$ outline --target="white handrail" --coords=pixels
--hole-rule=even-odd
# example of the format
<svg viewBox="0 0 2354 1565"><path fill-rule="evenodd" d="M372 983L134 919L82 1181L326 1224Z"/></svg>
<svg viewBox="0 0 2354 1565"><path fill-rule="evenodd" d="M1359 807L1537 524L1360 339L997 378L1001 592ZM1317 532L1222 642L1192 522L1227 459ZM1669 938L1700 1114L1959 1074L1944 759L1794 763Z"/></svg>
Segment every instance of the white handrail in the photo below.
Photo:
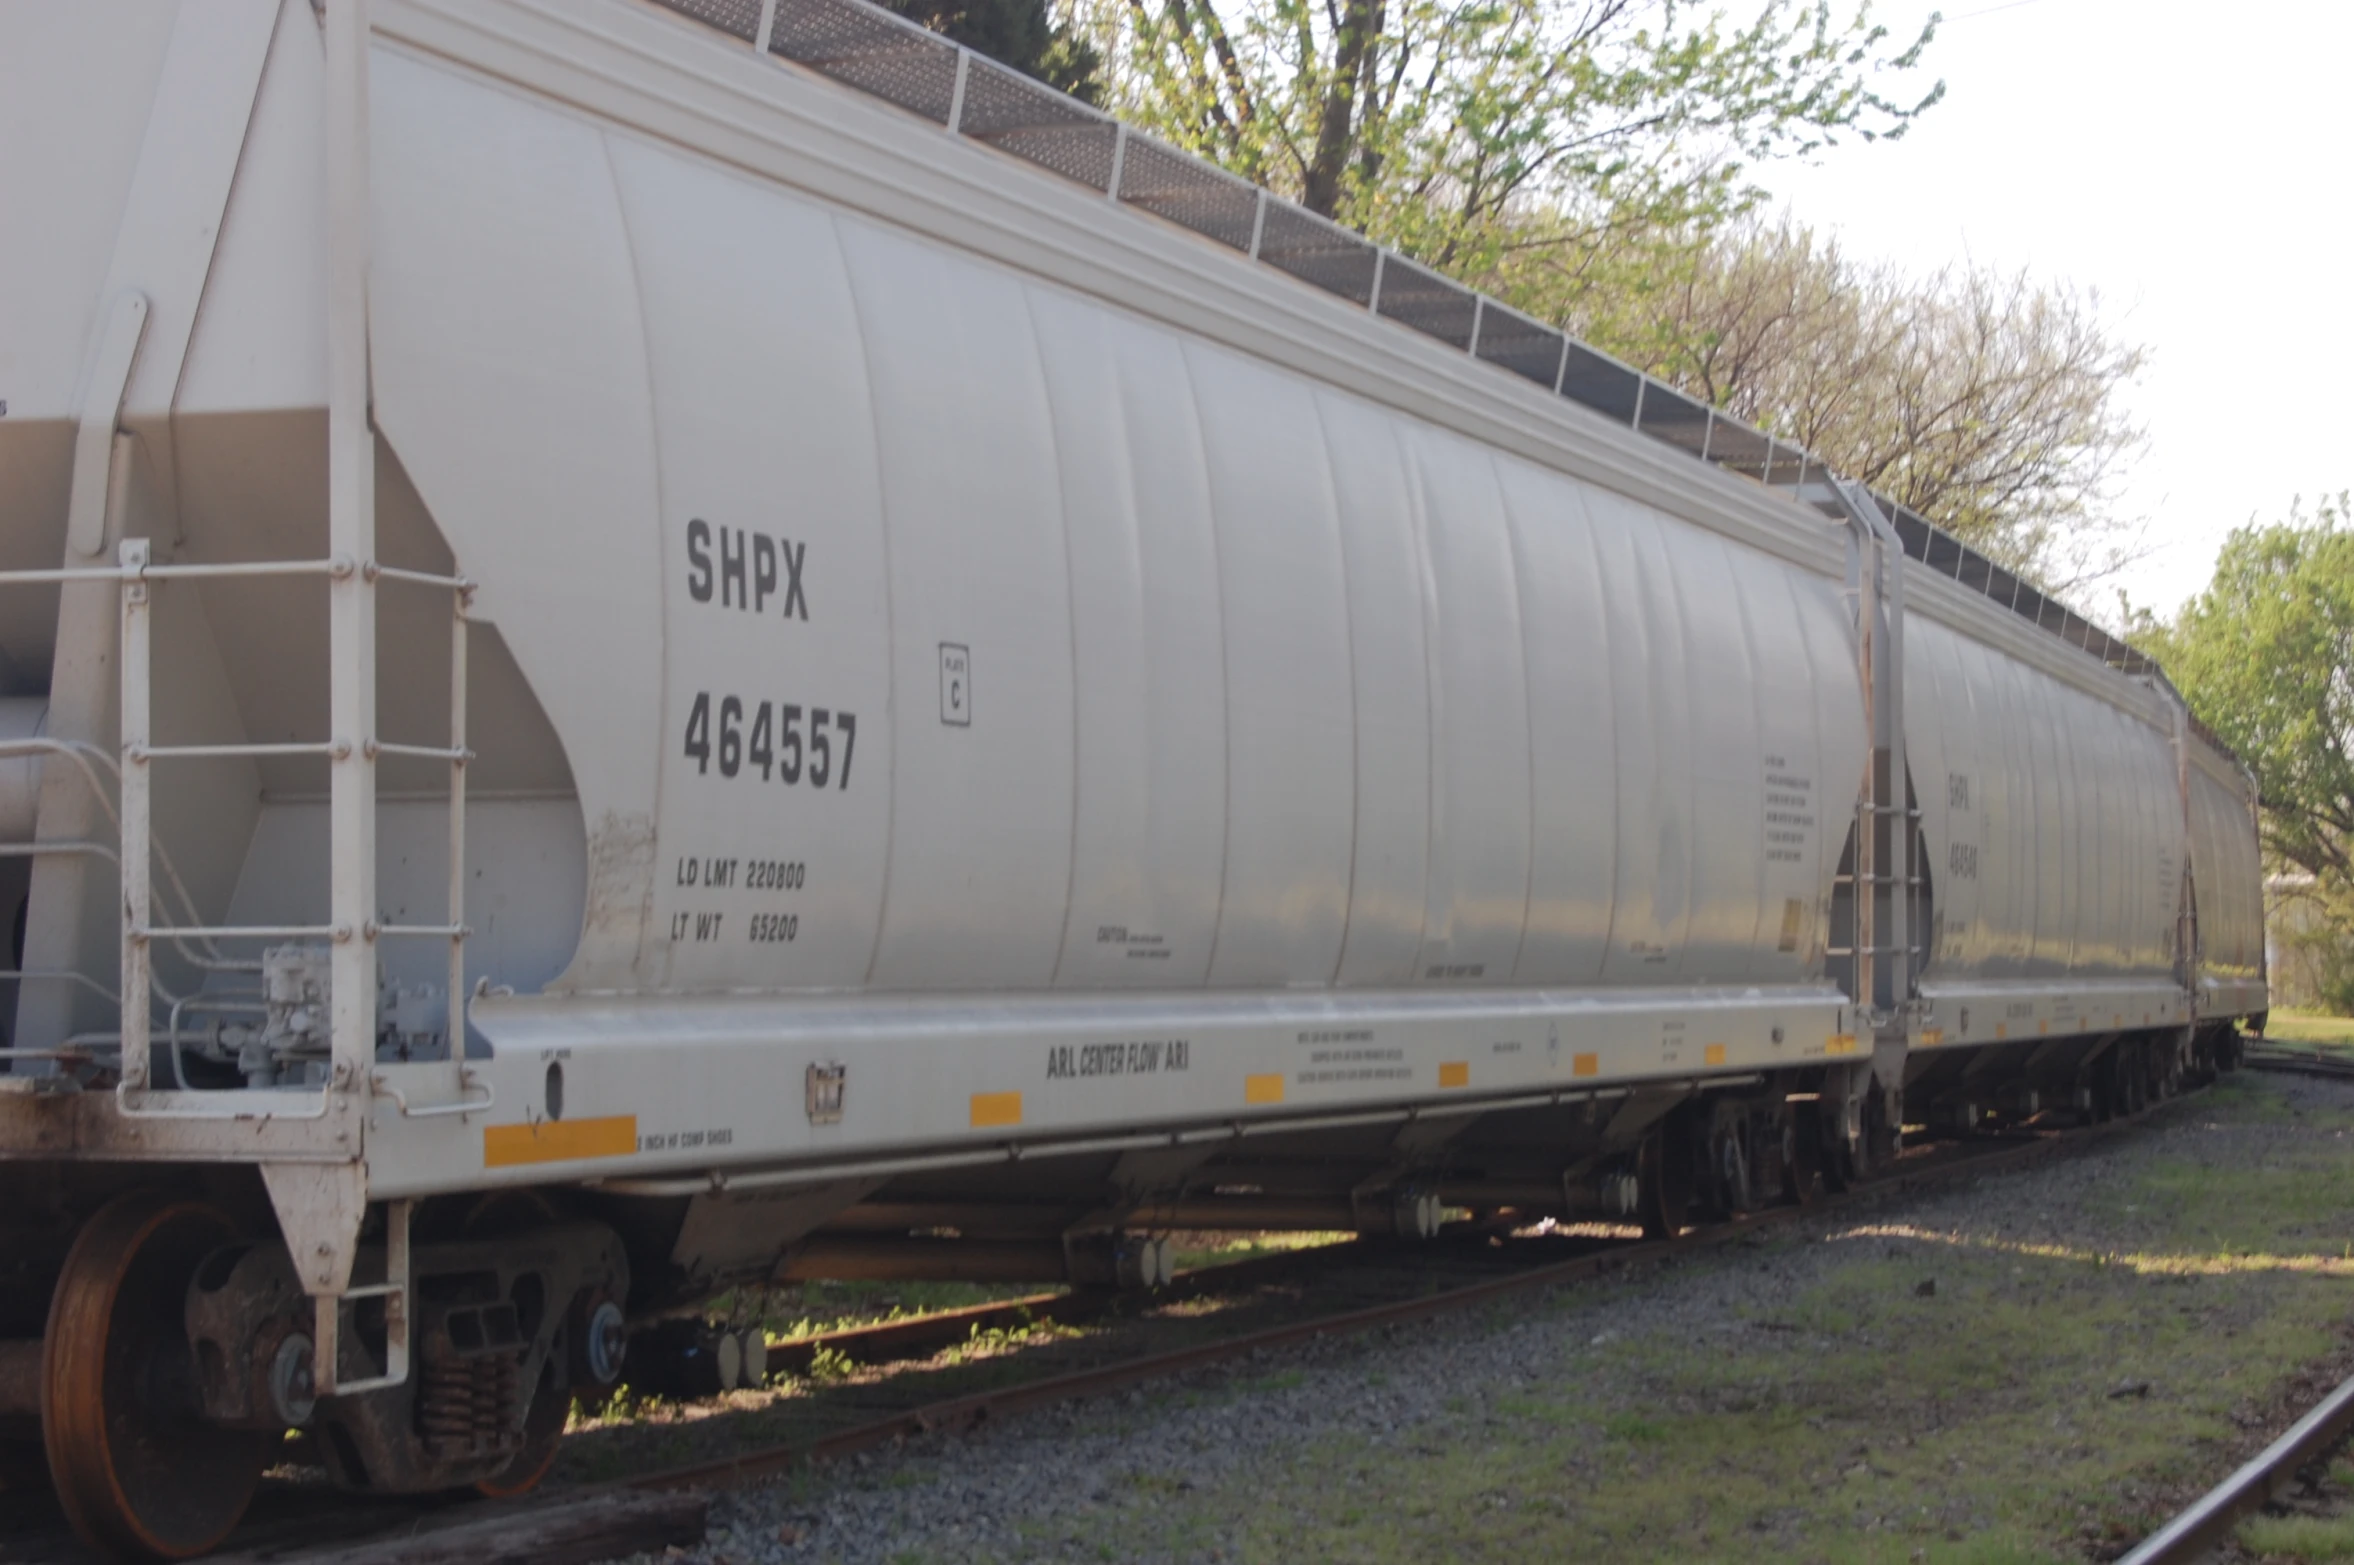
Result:
<svg viewBox="0 0 2354 1565"><path fill-rule="evenodd" d="M202 968L253 970L254 964L220 958L221 942L324 941L343 953L368 948L380 938L431 938L450 942L447 1025L462 1104L401 1111L409 1119L480 1112L493 1100L465 1067L464 942L473 932L464 919L465 768L475 755L466 742L466 681L471 579L365 562L355 567L350 553L319 560L182 566L152 564L147 540L128 540L114 569L0 573L0 583L112 579L122 587L121 760L83 743L42 739L0 742L0 755L62 753L80 767L125 844L142 839L148 851L114 853L122 879L124 981L119 997L124 1039L117 1096L123 1112L140 1117L239 1118L252 1114L248 1092L223 1091L218 1106L137 1107L150 1088L154 1004L159 998L172 1005L171 1037L177 1073L179 1010L202 997L174 997L155 979L152 943L168 939ZM319 742L152 744L151 588L172 579L321 576L346 591L388 581L452 593L452 717L448 745L424 745L340 736ZM444 762L450 767L450 917L445 924L404 924L336 918L317 924L208 924L152 831L153 762L185 759L324 758L339 766L372 763L385 756ZM366 1058L356 1067L341 1057L320 1090L315 1118L328 1113L327 1095L341 1083L372 1082L374 1022L363 1025ZM147 854L157 859L187 916L181 923L158 923ZM367 666L347 686L373 683L373 637L339 639L336 654L356 652ZM361 780L370 858L376 803L372 768ZM107 851L102 843L36 846L25 851ZM100 763L119 779L119 810L97 774ZM338 849L330 880L359 862L352 853ZM360 729L372 726L372 703L362 702ZM337 1055L349 1054L352 1040L339 1036ZM373 995L357 1003L372 1018Z"/></svg>

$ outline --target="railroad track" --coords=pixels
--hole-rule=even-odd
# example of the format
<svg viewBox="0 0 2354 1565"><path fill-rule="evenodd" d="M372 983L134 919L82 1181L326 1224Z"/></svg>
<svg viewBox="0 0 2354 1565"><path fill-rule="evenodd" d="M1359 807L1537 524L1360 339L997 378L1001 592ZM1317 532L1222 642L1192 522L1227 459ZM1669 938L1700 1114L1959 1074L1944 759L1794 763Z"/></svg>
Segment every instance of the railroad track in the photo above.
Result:
<svg viewBox="0 0 2354 1565"><path fill-rule="evenodd" d="M939 1372L927 1370L779 1400L752 1414L718 1413L687 1428L721 1451L646 1457L676 1427L592 1429L570 1437L551 1492L510 1502L354 1498L296 1478L271 1483L221 1557L229 1565L439 1565L487 1559L530 1559L536 1565L578 1565L701 1537L705 1495L926 1433L966 1429L1031 1408L1095 1396L1317 1337L1367 1332L1616 1271L1709 1252L1830 1211L1869 1205L2087 1150L2133 1128L2139 1117L2088 1128L1925 1143L1871 1183L1803 1205L1776 1207L1658 1241L1573 1232L1510 1239L1463 1223L1424 1244L1368 1238L1190 1271L1149 1301L1091 1292L1044 1295L826 1333L772 1347L771 1368L806 1369L823 1351L861 1366L932 1356L979 1333L1038 1325L1100 1323L1102 1330ZM37 1492L0 1499L0 1556L29 1565L89 1565ZM616 1450L627 1477L604 1476L590 1456L600 1442ZM1203 1313L1170 1306L1216 1304Z"/></svg>
<svg viewBox="0 0 2354 1565"><path fill-rule="evenodd" d="M2242 1063L2246 1068L2309 1075L2335 1079L2354 1079L2354 1056L2341 1051L2252 1042L2244 1047Z"/></svg>
<svg viewBox="0 0 2354 1565"><path fill-rule="evenodd" d="M2206 1558L2230 1537L2238 1525L2276 1499L2303 1471L2323 1461L2354 1432L2354 1378L2338 1385L2284 1434L2123 1557L2119 1565L2188 1565Z"/></svg>
<svg viewBox="0 0 2354 1565"><path fill-rule="evenodd" d="M2322 1460L2354 1433L2354 1379L2337 1386L2281 1436L2123 1557L2119 1565L2187 1565L2206 1558L2229 1538L2238 1525L2276 1499L2304 1471ZM2354 1080L2354 1058L2342 1052L2253 1041L2244 1046L2241 1063L2246 1069Z"/></svg>

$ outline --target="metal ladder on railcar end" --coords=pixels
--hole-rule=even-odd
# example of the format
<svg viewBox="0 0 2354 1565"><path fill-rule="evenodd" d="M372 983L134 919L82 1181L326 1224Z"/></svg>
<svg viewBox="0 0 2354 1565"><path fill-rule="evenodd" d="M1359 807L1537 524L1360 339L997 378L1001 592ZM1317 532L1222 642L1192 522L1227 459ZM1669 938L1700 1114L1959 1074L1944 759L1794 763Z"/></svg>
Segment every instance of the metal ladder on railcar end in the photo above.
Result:
<svg viewBox="0 0 2354 1565"><path fill-rule="evenodd" d="M1903 1089L1911 1028L1920 1011L1919 975L1927 956L1912 936L1915 902L1927 884L1905 746L1903 699L1904 545L1866 487L1836 478L1825 487L1849 525L1850 577L1858 633L1857 652L1868 749L1853 831L1853 863L1833 884L1848 889L1851 914L1847 945L1825 952L1853 962L1850 995L1869 1046L1864 1058L1847 1067L1843 1130L1852 1148L1865 1137L1864 1104L1874 1078L1881 1084L1880 1117L1888 1134L1901 1141Z"/></svg>
<svg viewBox="0 0 2354 1565"><path fill-rule="evenodd" d="M337 952L371 958L379 938L428 938L448 941L449 1053L461 1090L472 1085L464 1035L464 843L467 748L465 691L471 582L347 559L195 565L154 565L146 539L123 543L119 570L70 574L116 578L121 582L121 819L123 1058L117 1096L127 1114L146 1117L234 1118L239 1112L180 1101L148 1108L155 997L153 943L167 940L202 970L258 973L260 965L221 958L219 941L324 940ZM332 738L311 742L157 745L152 742L152 588L174 580L316 576L369 589L388 579L452 593L451 736L446 747L387 742L368 734L354 738L338 720ZM330 822L330 923L306 925L227 925L198 923L192 900L152 837L155 764L182 759L325 757L356 799ZM429 925L386 924L350 910L372 905L376 806L373 763L386 756L440 761L449 767L448 922ZM331 998L329 1090L356 1091L372 1084L376 1040L375 978L347 987L339 970ZM153 866L161 859L191 922L156 923ZM373 686L375 657L372 644L361 649L354 677ZM207 1009L197 998L163 995L176 1008ZM165 1040L176 1050L176 1027Z"/></svg>

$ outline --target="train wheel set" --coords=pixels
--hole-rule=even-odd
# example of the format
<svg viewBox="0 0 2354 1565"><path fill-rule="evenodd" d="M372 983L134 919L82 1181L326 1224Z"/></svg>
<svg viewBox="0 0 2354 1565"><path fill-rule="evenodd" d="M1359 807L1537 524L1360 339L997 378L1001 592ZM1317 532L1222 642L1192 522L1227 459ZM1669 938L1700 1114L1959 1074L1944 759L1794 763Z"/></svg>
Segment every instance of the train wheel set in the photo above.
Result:
<svg viewBox="0 0 2354 1565"><path fill-rule="evenodd" d="M215 1548L243 1516L270 1453L267 1432L226 1430L205 1421L196 1393L197 1368L183 1319L184 1302L201 1266L236 1235L226 1215L204 1203L177 1200L155 1189L120 1196L88 1219L76 1236L57 1284L43 1346L40 1413L48 1466L60 1502L78 1532L92 1544L124 1557L186 1558Z"/></svg>

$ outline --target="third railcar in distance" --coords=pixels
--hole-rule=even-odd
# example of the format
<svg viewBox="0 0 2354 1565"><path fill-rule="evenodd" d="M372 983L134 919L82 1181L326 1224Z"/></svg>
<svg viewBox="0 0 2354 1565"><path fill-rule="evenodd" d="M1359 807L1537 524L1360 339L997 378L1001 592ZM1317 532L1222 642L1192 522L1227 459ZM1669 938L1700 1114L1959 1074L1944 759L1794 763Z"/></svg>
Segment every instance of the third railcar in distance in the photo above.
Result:
<svg viewBox="0 0 2354 1565"><path fill-rule="evenodd" d="M856 0L215 1L128 13L25 7L0 20L0 90L58 133L1 150L0 677L0 890L18 929L1 1100L0 1416L40 1421L57 1489L89 1536L126 1553L200 1551L233 1521L277 1432L307 1425L339 1483L380 1490L526 1485L545 1467L570 1397L612 1384L631 1330L740 1282L834 1274L1149 1280L1169 1228L1312 1226L1428 1234L1446 1206L1682 1221L1869 1170L1908 1123L2109 1112L2218 1062L2265 1002L2252 791L2148 662L1949 538L1765 435ZM148 1407L106 1363L193 1364L172 1407Z"/></svg>

